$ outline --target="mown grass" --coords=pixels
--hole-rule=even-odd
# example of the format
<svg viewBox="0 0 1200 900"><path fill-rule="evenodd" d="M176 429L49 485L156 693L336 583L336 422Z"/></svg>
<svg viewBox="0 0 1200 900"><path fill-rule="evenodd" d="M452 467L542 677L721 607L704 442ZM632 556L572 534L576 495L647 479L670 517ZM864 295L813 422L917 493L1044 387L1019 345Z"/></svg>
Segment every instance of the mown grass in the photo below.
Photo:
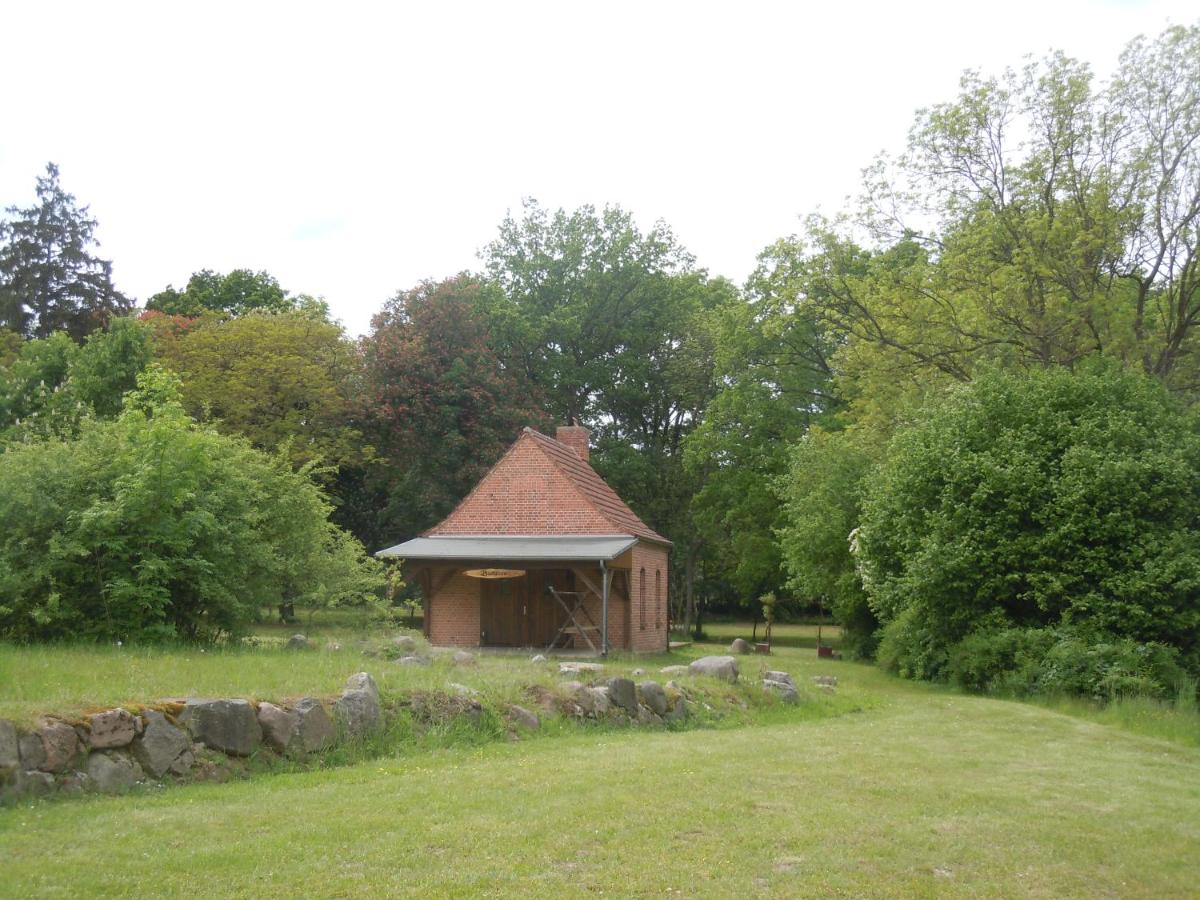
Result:
<svg viewBox="0 0 1200 900"><path fill-rule="evenodd" d="M0 894L29 896L73 894L407 896L557 896L591 893L624 896L1193 896L1200 879L1200 753L1033 706L913 687L861 666L842 665L839 692L862 691L884 700L857 714L736 729L671 732L595 732L403 755L329 771L293 773L232 783L0 810ZM789 650L775 660L807 673L814 663Z"/></svg>

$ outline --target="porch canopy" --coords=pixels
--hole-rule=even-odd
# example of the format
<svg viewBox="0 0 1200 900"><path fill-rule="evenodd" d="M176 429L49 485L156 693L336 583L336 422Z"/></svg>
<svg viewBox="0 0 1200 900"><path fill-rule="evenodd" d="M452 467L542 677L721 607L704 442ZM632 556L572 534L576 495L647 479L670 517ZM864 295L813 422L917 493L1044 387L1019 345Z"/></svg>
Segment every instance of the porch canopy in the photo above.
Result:
<svg viewBox="0 0 1200 900"><path fill-rule="evenodd" d="M421 561L524 561L529 562L612 561L634 546L638 539L631 535L568 535L556 536L456 535L447 536L419 537L378 552L377 557Z"/></svg>
<svg viewBox="0 0 1200 900"><path fill-rule="evenodd" d="M550 643L551 647L567 631L580 635L594 651L604 655L608 649L608 609L612 572L607 565L628 552L637 544L639 538L628 534L608 535L446 535L419 537L375 553L376 557L398 559L411 563L450 565L446 578L465 568L506 563L524 567L592 563L599 564L600 584L598 590L583 573L575 570L584 583L601 601L601 622L598 627L591 619L584 604L584 593L556 591L552 586L548 590L567 616ZM428 601L438 591L431 580L423 585ZM596 647L588 635L589 630L599 631L600 647ZM430 610L427 602L425 622L428 629ZM571 593L574 601L569 603L565 593Z"/></svg>

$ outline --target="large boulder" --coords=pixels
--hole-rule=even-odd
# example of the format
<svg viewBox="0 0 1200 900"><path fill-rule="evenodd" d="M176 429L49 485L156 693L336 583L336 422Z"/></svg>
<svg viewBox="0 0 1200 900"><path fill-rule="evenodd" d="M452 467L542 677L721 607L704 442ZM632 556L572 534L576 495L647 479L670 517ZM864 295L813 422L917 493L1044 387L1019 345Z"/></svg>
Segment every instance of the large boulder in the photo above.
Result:
<svg viewBox="0 0 1200 900"><path fill-rule="evenodd" d="M475 655L465 650L455 650L452 656L453 663L458 666L473 666L477 664L477 659Z"/></svg>
<svg viewBox="0 0 1200 900"><path fill-rule="evenodd" d="M779 671L767 671L763 677L763 687L767 692L776 694L783 701L789 703L797 703L799 699L798 690L790 674Z"/></svg>
<svg viewBox="0 0 1200 900"><path fill-rule="evenodd" d="M92 749L106 749L128 746L133 740L137 731L137 719L123 707L90 715L89 721L90 728L88 741Z"/></svg>
<svg viewBox="0 0 1200 900"><path fill-rule="evenodd" d="M416 643L415 639L407 635L399 635L393 639L393 645L404 654L409 654L416 649Z"/></svg>
<svg viewBox="0 0 1200 900"><path fill-rule="evenodd" d="M689 674L710 676L733 682L738 679L738 669L737 660L731 656L707 656L693 661L688 668Z"/></svg>
<svg viewBox="0 0 1200 900"><path fill-rule="evenodd" d="M334 717L348 735L352 737L361 737L372 731L378 726L381 717L378 690L363 689L348 689L333 704ZM374 689L374 682L368 674L369 687Z"/></svg>
<svg viewBox="0 0 1200 900"><path fill-rule="evenodd" d="M21 767L21 761L19 737L14 724L7 720L0 719L0 776L14 773Z"/></svg>
<svg viewBox="0 0 1200 900"><path fill-rule="evenodd" d="M608 678L605 684L608 690L608 697L612 704L633 715L637 715L638 707L635 683L630 679L619 677Z"/></svg>
<svg viewBox="0 0 1200 900"><path fill-rule="evenodd" d="M638 685L638 690L642 703L654 713L659 716L665 716L668 710L668 701L665 691L661 685L654 681L645 681Z"/></svg>
<svg viewBox="0 0 1200 900"><path fill-rule="evenodd" d="M22 770L39 770L43 768L46 760L45 748L40 737L36 734L20 734L18 740L21 766Z"/></svg>
<svg viewBox="0 0 1200 900"><path fill-rule="evenodd" d="M125 791L134 786L143 776L142 770L134 760L122 753L93 752L88 758L85 771L95 789L105 793L116 793Z"/></svg>
<svg viewBox="0 0 1200 900"><path fill-rule="evenodd" d="M43 771L37 771L17 770L12 777L9 787L0 792L0 797L20 797L41 796L51 793L55 787L55 780L53 775Z"/></svg>
<svg viewBox="0 0 1200 900"><path fill-rule="evenodd" d="M192 742L187 733L174 725L160 712L146 709L143 713L144 730L131 744L131 753L144 770L155 779L170 771L180 774L186 772L194 761Z"/></svg>
<svg viewBox="0 0 1200 900"><path fill-rule="evenodd" d="M257 712L258 722L262 730L263 738L269 747L280 753L286 752L289 748L299 721L298 715L292 711L268 702L260 702Z"/></svg>
<svg viewBox="0 0 1200 900"><path fill-rule="evenodd" d="M729 648L731 653L743 655L751 652L752 648L751 643L740 637L733 640Z"/></svg>
<svg viewBox="0 0 1200 900"><path fill-rule="evenodd" d="M249 756L262 742L262 731L253 704L243 699L226 700L188 700L179 719L193 737L208 747L233 756Z"/></svg>
<svg viewBox="0 0 1200 900"><path fill-rule="evenodd" d="M45 759L41 767L45 772L60 772L72 768L82 749L78 736L74 728L64 722L56 720L44 720L35 731L43 744Z"/></svg>
<svg viewBox="0 0 1200 900"><path fill-rule="evenodd" d="M796 685L791 675L788 673L780 671L767 671L763 676L763 681L768 681L775 682L789 686L795 689Z"/></svg>
<svg viewBox="0 0 1200 900"><path fill-rule="evenodd" d="M296 703L294 709L297 719L295 734L296 748L308 753L324 749L333 743L335 736L334 726L322 703L314 698L304 698Z"/></svg>
<svg viewBox="0 0 1200 900"><path fill-rule="evenodd" d="M687 704L684 698L681 696L674 699L667 713L664 718L668 721L678 721L687 717Z"/></svg>

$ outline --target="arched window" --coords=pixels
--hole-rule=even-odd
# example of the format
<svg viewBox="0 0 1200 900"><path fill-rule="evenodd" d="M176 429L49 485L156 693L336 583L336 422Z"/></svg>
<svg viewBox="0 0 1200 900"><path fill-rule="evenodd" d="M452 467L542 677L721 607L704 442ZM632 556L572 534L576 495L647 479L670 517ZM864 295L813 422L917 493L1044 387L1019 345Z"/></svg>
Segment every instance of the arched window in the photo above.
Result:
<svg viewBox="0 0 1200 900"><path fill-rule="evenodd" d="M647 618L646 613L646 571L644 567L640 569L640 592L639 605L640 611L639 615L640 629L645 631Z"/></svg>
<svg viewBox="0 0 1200 900"><path fill-rule="evenodd" d="M662 629L662 604L661 581L661 571L656 568L655 577L655 608L656 612L655 625L656 629Z"/></svg>

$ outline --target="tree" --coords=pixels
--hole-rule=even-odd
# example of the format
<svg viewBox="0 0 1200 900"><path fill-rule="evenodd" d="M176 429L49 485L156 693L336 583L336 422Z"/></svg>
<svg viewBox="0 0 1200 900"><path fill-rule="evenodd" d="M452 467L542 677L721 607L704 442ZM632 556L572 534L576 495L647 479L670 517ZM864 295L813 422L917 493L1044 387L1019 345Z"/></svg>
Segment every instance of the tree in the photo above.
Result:
<svg viewBox="0 0 1200 900"><path fill-rule="evenodd" d="M84 639L111 641L179 639L206 641L242 632L259 610L290 602L300 606L372 603L382 582L378 563L366 557L360 544L329 523L330 506L304 471L296 472L286 461L253 449L242 439L226 437L192 422L179 403L177 379L155 366L144 373L117 420L85 420L77 437L11 445L0 457L0 637L9 640Z"/></svg>
<svg viewBox="0 0 1200 900"><path fill-rule="evenodd" d="M986 373L930 404L910 426L896 433L880 463L867 478L859 541L862 578L872 609L885 626L880 655L902 674L925 678L945 678L956 646L973 635L1013 629L1048 629L1082 638L1091 646L1117 639L1173 647L1196 667L1200 619L1200 441L1195 421L1160 383L1140 373L1124 371L1114 364L1089 366L1077 373L1056 369L1019 373Z"/></svg>
<svg viewBox="0 0 1200 900"><path fill-rule="evenodd" d="M80 347L61 331L46 338L23 341L16 358L0 369L0 445L11 441L52 436L68 437L75 434L83 420L88 417L113 418L122 410L124 395L136 386L137 379L152 357L150 332L143 324L129 317L114 319L107 330L93 332Z"/></svg>
<svg viewBox="0 0 1200 900"><path fill-rule="evenodd" d="M1139 39L1127 48L1115 79L1097 90L1087 66L1059 54L994 78L966 72L958 98L919 113L906 152L896 159L881 158L869 173L864 201L848 222L814 222L809 240L827 259L847 258L857 237L868 236L871 251L864 271L847 278L835 268L824 278L826 317L849 337L838 364L851 399L870 397L881 387L917 381L924 388L970 379L979 364L1022 368L1072 366L1090 355L1116 358L1193 395L1200 386L1200 372L1193 361L1194 327L1200 316L1200 46L1200 27L1174 27L1152 42Z"/></svg>
<svg viewBox="0 0 1200 900"><path fill-rule="evenodd" d="M174 316L196 317L208 313L219 313L238 317L251 312L281 312L300 311L319 319L328 319L328 307L324 302L305 295L292 295L285 291L274 277L265 271L254 272L248 269L236 269L225 275L206 269L193 274L182 292L170 286L148 299L146 306L147 310Z"/></svg>
<svg viewBox="0 0 1200 900"><path fill-rule="evenodd" d="M253 310L233 319L211 314L189 322L156 312L148 318L156 330L157 357L182 378L181 399L185 409L199 421L211 422L220 432L243 436L259 449L279 451L297 467L312 463L334 466L357 462L368 452L354 423L357 407L353 398L359 365L354 347L338 325L292 310L277 312Z"/></svg>
<svg viewBox="0 0 1200 900"><path fill-rule="evenodd" d="M484 309L491 305L494 287L465 274L440 282L426 282L394 296L373 319L371 332L362 342L365 398L364 425L379 453L378 463L365 471L360 489L382 507L378 519L358 526L377 542L393 541L432 526L449 511L500 456L524 426L545 427L549 423L540 407L540 396L523 371L504 365L492 345L490 327Z"/></svg>
<svg viewBox="0 0 1200 900"><path fill-rule="evenodd" d="M75 198L60 187L58 166L48 163L45 176L37 178L37 204L29 208L10 207L6 211L11 218L0 223L0 325L30 337L45 337L61 329L77 340L106 324L111 317L128 311L133 305L111 283L111 263L93 256L89 250L97 244L93 234L96 224L87 207L78 207Z"/></svg>
<svg viewBox="0 0 1200 900"><path fill-rule="evenodd" d="M833 390L830 358L838 343L819 318L820 305L810 300L806 253L796 240L783 240L765 249L747 285L746 299L721 307L709 322L715 333L717 392L685 444L687 467L701 478L701 485L692 502L692 512L706 542L708 557L732 583L744 603L753 605L762 593L782 590L784 582L777 530L783 525L782 508L774 483L787 469L791 446L804 435L812 423L828 416L839 405Z"/></svg>

